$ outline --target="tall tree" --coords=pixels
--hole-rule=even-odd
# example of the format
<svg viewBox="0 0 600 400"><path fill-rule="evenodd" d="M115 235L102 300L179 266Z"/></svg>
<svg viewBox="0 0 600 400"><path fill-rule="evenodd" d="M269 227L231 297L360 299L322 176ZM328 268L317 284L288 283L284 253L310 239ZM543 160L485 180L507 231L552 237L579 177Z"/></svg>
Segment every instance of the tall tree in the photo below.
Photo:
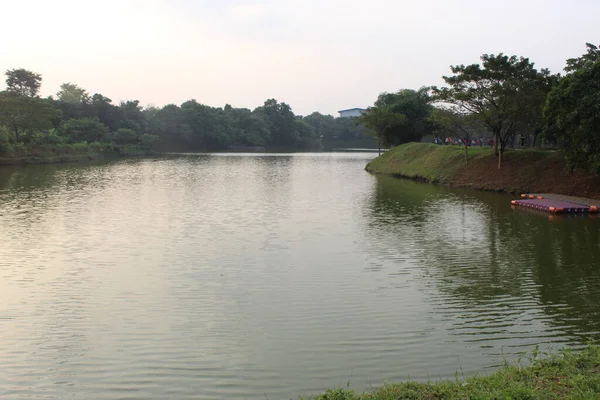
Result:
<svg viewBox="0 0 600 400"><path fill-rule="evenodd" d="M369 133L377 138L379 150L379 155L381 155L381 149L382 145L389 145L388 138L386 134L391 129L406 122L406 116L393 111L390 106L373 106L375 107L370 107L358 117L356 119L356 123L365 126L369 131Z"/></svg>
<svg viewBox="0 0 600 400"><path fill-rule="evenodd" d="M567 60L567 66L563 69L567 72L573 72L579 70L583 68L587 65L593 64L600 60L600 49L596 46L590 43L586 43L587 52L581 56L576 58L571 58Z"/></svg>
<svg viewBox="0 0 600 400"><path fill-rule="evenodd" d="M567 160L567 168L571 170L579 168L591 168L600 175L600 59L594 62L590 61L578 63L570 62L569 66L577 65L577 69L569 69L570 73L561 79L549 95L544 110L547 126L545 136L550 140L559 142L565 151Z"/></svg>
<svg viewBox="0 0 600 400"><path fill-rule="evenodd" d="M32 130L51 128L54 120L58 117L58 111L50 102L44 99L28 97L11 92L0 92L0 124L4 125L10 129L14 135L16 142L21 141L22 135Z"/></svg>
<svg viewBox="0 0 600 400"><path fill-rule="evenodd" d="M432 107L430 104L429 89L424 87L417 91L409 89L403 89L395 93L381 93L375 103L375 107L381 107L397 114L403 115L405 118L396 118L394 123L388 126L383 133L384 141L389 145L397 145L408 142L415 141L420 141L422 137L432 132L429 117ZM385 111L382 115L386 115Z"/></svg>
<svg viewBox="0 0 600 400"><path fill-rule="evenodd" d="M240 144L254 146L266 146L270 140L269 124L262 115L250 112L239 121L240 135L238 139Z"/></svg>
<svg viewBox="0 0 600 400"><path fill-rule="evenodd" d="M527 144L531 147L535 146L545 127L545 121L543 115L543 109L549 93L558 82L560 78L560 74L552 74L546 69L541 69L537 78L528 85L521 93L521 103L523 104L518 115L520 119L518 126L518 131L525 136Z"/></svg>
<svg viewBox="0 0 600 400"><path fill-rule="evenodd" d="M90 98L86 90L80 87L76 84L70 83L63 83L60 87L60 91L56 93L58 100L67 103L76 104L89 102Z"/></svg>
<svg viewBox="0 0 600 400"><path fill-rule="evenodd" d="M38 96L41 85L42 78L41 75L21 68L21 69L6 70L6 79L7 91L21 96L33 98Z"/></svg>
<svg viewBox="0 0 600 400"><path fill-rule="evenodd" d="M263 106L256 108L254 112L263 116L267 121L269 125L270 137L270 144L279 148L291 148L295 147L300 137L295 122L295 116L290 106L284 102L279 102L275 99L269 99L264 102Z"/></svg>
<svg viewBox="0 0 600 400"><path fill-rule="evenodd" d="M111 130L116 130L119 126L119 110L117 106L113 105L111 99L96 92L92 97L89 105L90 113L90 117L96 117Z"/></svg>
<svg viewBox="0 0 600 400"><path fill-rule="evenodd" d="M119 116L117 126L119 128L131 129L135 131L139 134L145 133L147 129L146 119L143 113L143 109L138 100L128 100L130 101L121 102L118 108Z"/></svg>
<svg viewBox="0 0 600 400"><path fill-rule="evenodd" d="M526 58L514 56L507 56L501 53L497 55L484 54L481 58L481 64L451 66L453 76L443 76L444 80L448 86L441 88L433 87L434 100L449 105L465 113L470 113L476 116L495 138L495 151L498 158L498 169L502 164L502 156L507 146L517 133L523 120L523 112L529 106L528 99L524 94L531 90L533 86L537 85L542 75L534 68L534 64Z"/></svg>

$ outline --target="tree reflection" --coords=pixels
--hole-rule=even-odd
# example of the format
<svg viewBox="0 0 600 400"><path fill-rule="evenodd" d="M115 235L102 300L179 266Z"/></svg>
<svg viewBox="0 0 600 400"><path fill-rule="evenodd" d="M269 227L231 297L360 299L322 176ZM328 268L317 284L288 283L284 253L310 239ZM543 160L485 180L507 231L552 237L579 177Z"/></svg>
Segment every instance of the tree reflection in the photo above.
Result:
<svg viewBox="0 0 600 400"><path fill-rule="evenodd" d="M432 302L449 311L469 310L470 327L487 323L513 325L505 330L517 335L545 323L551 332L581 339L600 333L600 312L597 305L600 301L600 232L597 220L585 217L550 219L547 216L510 209L510 197L502 195L450 189L396 179L383 178L377 180L377 187L373 194L371 207L367 210L368 230L368 241L377 243L378 252L394 249L410 249L414 264L419 270L422 285L431 289L430 297Z"/></svg>

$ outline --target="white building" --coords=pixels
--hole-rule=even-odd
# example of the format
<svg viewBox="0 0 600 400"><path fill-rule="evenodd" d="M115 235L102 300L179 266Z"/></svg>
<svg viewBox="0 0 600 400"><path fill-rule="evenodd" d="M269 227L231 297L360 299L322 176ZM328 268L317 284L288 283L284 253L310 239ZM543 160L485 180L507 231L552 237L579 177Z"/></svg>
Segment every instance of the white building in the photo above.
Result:
<svg viewBox="0 0 600 400"><path fill-rule="evenodd" d="M361 115L365 110L366 109L360 108L350 108L352 109L347 109L338 111L338 112L342 118L347 117L357 117Z"/></svg>

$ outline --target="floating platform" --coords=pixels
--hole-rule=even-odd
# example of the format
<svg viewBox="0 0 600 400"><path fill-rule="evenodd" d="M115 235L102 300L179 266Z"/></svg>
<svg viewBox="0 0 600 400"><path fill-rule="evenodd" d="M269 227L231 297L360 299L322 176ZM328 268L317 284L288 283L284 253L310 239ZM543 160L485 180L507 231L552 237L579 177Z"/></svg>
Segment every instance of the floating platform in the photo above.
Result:
<svg viewBox="0 0 600 400"><path fill-rule="evenodd" d="M598 213L598 206L579 204L556 199L544 198L543 196L523 195L521 200L514 200L510 203L515 206L519 206L556 214L561 213L579 214L588 213Z"/></svg>

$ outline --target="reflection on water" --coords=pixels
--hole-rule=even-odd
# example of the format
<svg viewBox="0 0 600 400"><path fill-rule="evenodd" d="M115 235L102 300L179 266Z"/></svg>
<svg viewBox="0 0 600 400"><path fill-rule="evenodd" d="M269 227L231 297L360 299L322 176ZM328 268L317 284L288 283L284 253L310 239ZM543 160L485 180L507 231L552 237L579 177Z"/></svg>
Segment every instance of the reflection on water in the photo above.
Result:
<svg viewBox="0 0 600 400"><path fill-rule="evenodd" d="M24 168L0 168L0 383L0 397L95 398L232 398L247 399L292 398L349 382L359 390L379 385L385 380L451 378L459 368L467 375L496 366L504 359L537 345L576 345L600 336L600 221L586 218L550 219L543 215L511 209L508 196L459 190L369 175L363 169L371 154L300 154L296 155L206 155L154 160L134 160L83 166L35 166Z"/></svg>

